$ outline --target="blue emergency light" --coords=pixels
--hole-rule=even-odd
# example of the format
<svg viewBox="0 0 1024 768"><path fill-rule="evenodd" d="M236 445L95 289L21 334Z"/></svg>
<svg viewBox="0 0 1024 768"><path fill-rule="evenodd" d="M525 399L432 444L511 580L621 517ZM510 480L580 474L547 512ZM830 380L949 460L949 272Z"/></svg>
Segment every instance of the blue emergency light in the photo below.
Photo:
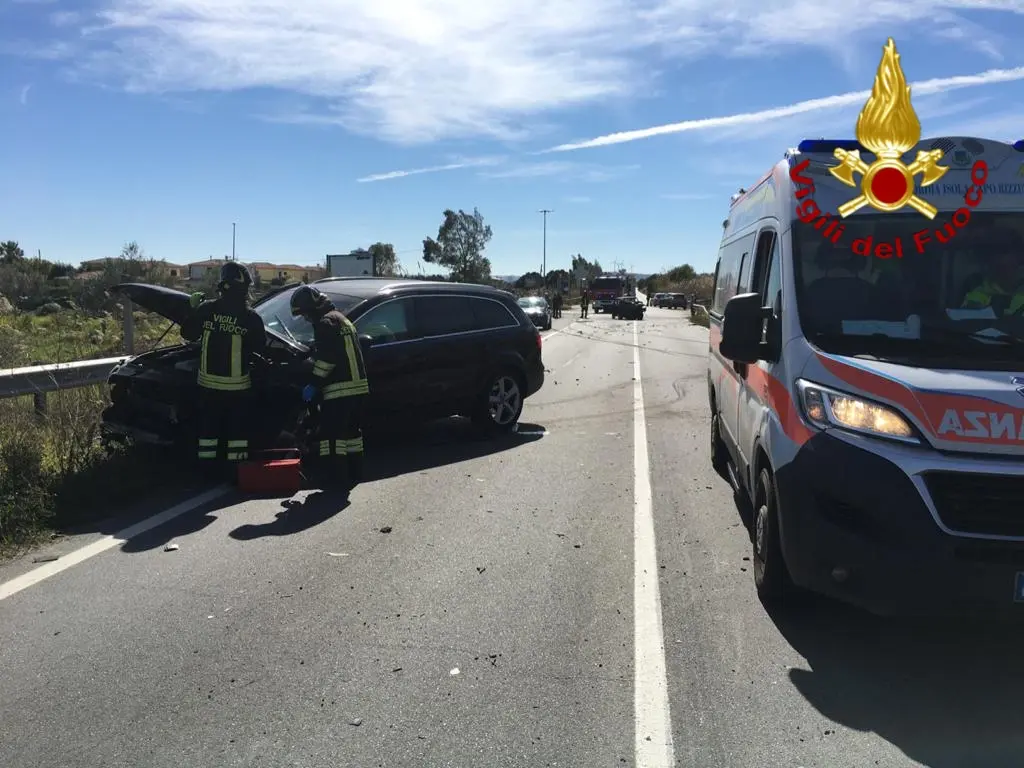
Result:
<svg viewBox="0 0 1024 768"><path fill-rule="evenodd" d="M855 140L829 140L825 139L815 140L807 139L800 142L797 150L801 153L821 153L832 154L836 148L848 151L868 151Z"/></svg>

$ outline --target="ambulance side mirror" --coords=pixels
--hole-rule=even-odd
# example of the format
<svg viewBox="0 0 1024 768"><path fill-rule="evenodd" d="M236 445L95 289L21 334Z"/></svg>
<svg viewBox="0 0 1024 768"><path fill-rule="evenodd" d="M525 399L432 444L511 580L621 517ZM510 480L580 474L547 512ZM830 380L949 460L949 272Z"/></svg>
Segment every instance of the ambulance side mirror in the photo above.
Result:
<svg viewBox="0 0 1024 768"><path fill-rule="evenodd" d="M761 359L765 359L767 345L762 342L764 327L764 320L772 314L771 308L762 307L760 294L755 293L747 293L735 296L727 302L724 312L719 350L723 357L738 363L754 363Z"/></svg>

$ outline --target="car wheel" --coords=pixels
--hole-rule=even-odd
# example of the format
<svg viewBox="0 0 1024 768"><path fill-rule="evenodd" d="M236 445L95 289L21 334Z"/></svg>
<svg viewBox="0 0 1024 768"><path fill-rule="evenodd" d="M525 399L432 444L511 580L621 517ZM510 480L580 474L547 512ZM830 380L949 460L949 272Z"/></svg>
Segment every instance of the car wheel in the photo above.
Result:
<svg viewBox="0 0 1024 768"><path fill-rule="evenodd" d="M778 520L778 496L771 471L767 467L761 469L758 480L753 521L753 568L755 584L758 596L766 606L778 605L793 591L782 553Z"/></svg>
<svg viewBox="0 0 1024 768"><path fill-rule="evenodd" d="M504 433L511 432L518 422L524 405L524 387L521 376L511 371L506 370L490 376L483 394L482 403L473 419L476 425L492 433Z"/></svg>

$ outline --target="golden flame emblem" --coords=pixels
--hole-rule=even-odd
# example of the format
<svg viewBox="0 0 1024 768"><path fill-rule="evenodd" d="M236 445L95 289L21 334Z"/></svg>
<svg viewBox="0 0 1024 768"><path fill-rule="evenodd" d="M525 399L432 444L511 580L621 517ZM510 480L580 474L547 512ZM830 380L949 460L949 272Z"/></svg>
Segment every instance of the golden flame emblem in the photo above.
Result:
<svg viewBox="0 0 1024 768"><path fill-rule="evenodd" d="M853 173L861 174L860 195L838 207L838 214L844 218L867 205L881 212L893 212L909 206L931 220L937 213L936 208L915 195L915 175L922 174L921 186L929 186L942 177L949 167L937 165L943 158L943 150L919 151L915 160L909 166L901 161L902 156L919 142L921 131L920 123L911 103L910 93L893 39L889 38L883 52L870 96L859 115L856 125L856 136L860 144L876 155L876 160L870 165L861 159L859 150L834 149L834 155L841 163L829 169L834 177L851 187L857 187Z"/></svg>

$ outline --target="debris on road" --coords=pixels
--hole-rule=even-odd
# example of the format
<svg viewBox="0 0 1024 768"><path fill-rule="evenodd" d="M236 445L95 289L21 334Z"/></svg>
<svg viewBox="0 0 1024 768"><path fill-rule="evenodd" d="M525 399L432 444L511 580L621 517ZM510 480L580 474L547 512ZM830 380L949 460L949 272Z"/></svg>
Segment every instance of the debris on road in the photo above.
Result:
<svg viewBox="0 0 1024 768"><path fill-rule="evenodd" d="M348 553L328 552L327 554L332 557L348 557L349 555Z"/></svg>
<svg viewBox="0 0 1024 768"><path fill-rule="evenodd" d="M450 670L450 676L456 676L460 674L460 670L457 667Z"/></svg>
<svg viewBox="0 0 1024 768"><path fill-rule="evenodd" d="M59 555L41 555L33 558L33 563L44 563L57 561L59 559Z"/></svg>
<svg viewBox="0 0 1024 768"><path fill-rule="evenodd" d="M392 527L390 526L385 526L381 528L380 529L380 533L385 534L392 532Z"/></svg>
<svg viewBox="0 0 1024 768"><path fill-rule="evenodd" d="M178 551L179 549L179 545L175 543L167 543L163 551L167 552Z"/></svg>
<svg viewBox="0 0 1024 768"><path fill-rule="evenodd" d="M353 726L360 726L362 723L362 719L357 717L357 718L350 719L349 724Z"/></svg>

